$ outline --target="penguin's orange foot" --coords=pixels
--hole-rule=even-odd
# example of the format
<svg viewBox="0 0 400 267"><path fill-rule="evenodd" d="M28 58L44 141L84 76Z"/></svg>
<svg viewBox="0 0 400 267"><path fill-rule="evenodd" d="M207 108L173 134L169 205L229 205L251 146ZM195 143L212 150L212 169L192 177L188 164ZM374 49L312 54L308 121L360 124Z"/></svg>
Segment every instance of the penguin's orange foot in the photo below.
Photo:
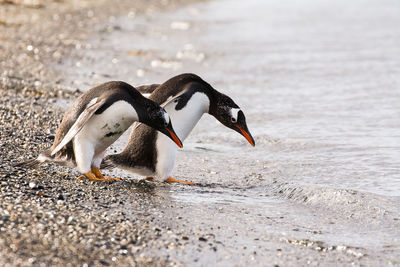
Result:
<svg viewBox="0 0 400 267"><path fill-rule="evenodd" d="M195 184L194 182L182 180L179 180L172 177L170 177L164 182L173 183L178 183L191 184Z"/></svg>
<svg viewBox="0 0 400 267"><path fill-rule="evenodd" d="M124 179L114 177L104 176L103 175L104 179L106 179L110 181L116 180L117 181L121 181Z"/></svg>
<svg viewBox="0 0 400 267"><path fill-rule="evenodd" d="M122 179L113 177L105 176L101 173L99 168L95 167L92 167L91 170L93 174L94 174L97 179L103 179L103 181L111 181L115 180L118 181L122 181Z"/></svg>
<svg viewBox="0 0 400 267"><path fill-rule="evenodd" d="M83 173L85 174L77 178L77 180L84 180L86 178L92 181L110 181L110 180L103 178L97 178L93 173L89 172L85 173Z"/></svg>
<svg viewBox="0 0 400 267"><path fill-rule="evenodd" d="M153 178L155 177L149 176L144 179L148 181L152 181L155 179Z"/></svg>

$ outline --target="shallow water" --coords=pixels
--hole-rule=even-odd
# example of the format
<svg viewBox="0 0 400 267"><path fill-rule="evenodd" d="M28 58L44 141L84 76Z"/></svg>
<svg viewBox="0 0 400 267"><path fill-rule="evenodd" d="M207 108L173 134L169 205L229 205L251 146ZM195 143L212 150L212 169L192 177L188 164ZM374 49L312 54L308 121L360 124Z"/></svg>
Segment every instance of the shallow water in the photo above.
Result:
<svg viewBox="0 0 400 267"><path fill-rule="evenodd" d="M395 258L399 255L400 235L399 229L400 185L400 5L398 1L379 1L375 0L355 1L249 1L222 0L198 4L164 14L154 13L144 17L123 17L114 19L104 27L117 25L119 30L103 33L101 39L91 40L92 48L71 74L84 89L110 78L121 79L136 85L146 83L159 83L174 75L184 72L195 72L219 90L231 96L245 112L249 128L255 138L256 147L252 148L240 135L225 128L209 116L204 116L190 137L186 140L175 167L174 176L201 183L198 187L178 186L168 193L174 201L182 203L182 215L189 223L194 216L199 219L193 228L224 223L221 219L213 221L206 217L210 214L219 214L222 206L224 216L233 220L250 220L253 226L250 231L233 222L228 227L250 238L232 241L224 232L215 231L225 238L226 243L253 244L255 238L278 242L284 238L317 240L332 245L354 246L363 250L372 249L382 257ZM243 263L248 261L231 258L223 263ZM112 150L121 148L123 141Z"/></svg>

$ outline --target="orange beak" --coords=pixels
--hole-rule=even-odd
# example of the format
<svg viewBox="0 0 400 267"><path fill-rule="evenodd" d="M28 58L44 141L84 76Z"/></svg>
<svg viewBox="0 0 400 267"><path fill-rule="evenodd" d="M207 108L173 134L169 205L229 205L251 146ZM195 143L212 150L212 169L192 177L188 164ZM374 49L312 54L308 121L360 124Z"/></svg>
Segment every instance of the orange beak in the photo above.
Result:
<svg viewBox="0 0 400 267"><path fill-rule="evenodd" d="M255 145L253 138L244 130L239 126L237 124L236 127L240 130L242 134L250 144L254 147Z"/></svg>
<svg viewBox="0 0 400 267"><path fill-rule="evenodd" d="M183 148L183 146L181 142L177 136L172 131L168 129L166 129L169 133L174 142L181 148Z"/></svg>

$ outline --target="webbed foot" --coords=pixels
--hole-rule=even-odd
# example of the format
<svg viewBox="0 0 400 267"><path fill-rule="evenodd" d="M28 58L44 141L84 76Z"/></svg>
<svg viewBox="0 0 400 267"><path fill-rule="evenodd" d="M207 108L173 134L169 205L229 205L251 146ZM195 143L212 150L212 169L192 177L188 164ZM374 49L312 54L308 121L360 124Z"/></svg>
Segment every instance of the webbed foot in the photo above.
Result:
<svg viewBox="0 0 400 267"><path fill-rule="evenodd" d="M176 179L170 176L165 182L172 183L178 183L191 184L195 184L194 182L182 180Z"/></svg>
<svg viewBox="0 0 400 267"><path fill-rule="evenodd" d="M99 168L95 167L92 167L91 169L92 173L97 177L95 178L104 179L107 181L111 181L115 180L118 181L122 181L122 179L120 178L105 176L101 173Z"/></svg>

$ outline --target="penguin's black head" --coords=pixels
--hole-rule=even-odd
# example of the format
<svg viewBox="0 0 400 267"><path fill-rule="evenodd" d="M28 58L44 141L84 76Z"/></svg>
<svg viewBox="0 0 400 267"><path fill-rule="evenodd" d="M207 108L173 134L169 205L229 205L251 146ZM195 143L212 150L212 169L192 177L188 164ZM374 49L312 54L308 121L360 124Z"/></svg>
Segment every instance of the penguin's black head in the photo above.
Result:
<svg viewBox="0 0 400 267"><path fill-rule="evenodd" d="M181 140L177 136L173 128L170 118L168 114L164 109L154 102L148 99L147 98L144 105L146 109L142 112L142 116L139 115L139 121L159 131L164 134L170 138L181 148L183 147Z"/></svg>
<svg viewBox="0 0 400 267"><path fill-rule="evenodd" d="M212 115L225 126L232 129L236 131L245 137L248 142L253 146L255 146L254 140L251 134L248 129L245 116L243 112L235 102L229 97L223 94L219 93L215 96L215 100L210 106L209 113Z"/></svg>

